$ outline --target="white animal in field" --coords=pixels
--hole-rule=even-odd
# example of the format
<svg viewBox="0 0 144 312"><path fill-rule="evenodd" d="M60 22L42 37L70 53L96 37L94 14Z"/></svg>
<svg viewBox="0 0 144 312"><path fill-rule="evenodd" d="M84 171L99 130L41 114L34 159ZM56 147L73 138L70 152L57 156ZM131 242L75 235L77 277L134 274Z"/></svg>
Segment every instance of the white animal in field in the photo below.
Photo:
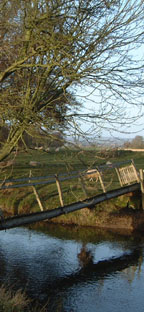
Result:
<svg viewBox="0 0 144 312"><path fill-rule="evenodd" d="M107 160L106 165L108 165L110 168L112 166L112 162L108 161Z"/></svg>
<svg viewBox="0 0 144 312"><path fill-rule="evenodd" d="M100 173L99 172L97 169L89 169L91 170L87 170L85 176L85 178L89 180L89 181L93 181L97 182L99 178Z"/></svg>
<svg viewBox="0 0 144 312"><path fill-rule="evenodd" d="M31 161L30 160L29 165L34 167L42 165L40 164L42 163L35 161Z"/></svg>
<svg viewBox="0 0 144 312"><path fill-rule="evenodd" d="M59 152L60 148L61 147L57 147L55 150L55 152Z"/></svg>

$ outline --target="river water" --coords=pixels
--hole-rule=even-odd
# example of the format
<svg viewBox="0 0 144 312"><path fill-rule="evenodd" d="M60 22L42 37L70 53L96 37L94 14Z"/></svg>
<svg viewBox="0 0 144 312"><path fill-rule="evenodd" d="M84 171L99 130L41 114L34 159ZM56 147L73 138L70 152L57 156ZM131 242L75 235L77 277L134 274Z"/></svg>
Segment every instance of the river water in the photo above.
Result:
<svg viewBox="0 0 144 312"><path fill-rule="evenodd" d="M144 263L143 257L144 249L144 239L142 234L129 235L128 233L118 234L111 232L101 231L97 229L62 226L47 224L39 225L29 228L18 228L0 232L0 279L1 285L4 281L15 288L20 288L25 289L29 296L36 301L42 304L47 303L47 311L68 312L96 312L131 311L142 312L144 309Z"/></svg>

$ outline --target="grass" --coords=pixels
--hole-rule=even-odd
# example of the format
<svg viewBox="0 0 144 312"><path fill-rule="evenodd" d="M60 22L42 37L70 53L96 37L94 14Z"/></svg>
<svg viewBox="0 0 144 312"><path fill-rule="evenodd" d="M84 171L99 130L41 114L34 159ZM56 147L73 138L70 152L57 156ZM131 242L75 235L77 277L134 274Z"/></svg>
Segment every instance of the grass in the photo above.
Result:
<svg viewBox="0 0 144 312"><path fill-rule="evenodd" d="M28 297L25 292L20 289L16 291L12 290L14 289L5 285L1 285L0 290L0 312L44 312L48 311L48 309L47 305L46 305L42 307L40 305L36 304L30 299Z"/></svg>
<svg viewBox="0 0 144 312"><path fill-rule="evenodd" d="M20 290L19 290L16 292L15 292L10 289L8 289L2 285L0 288L0 311L3 312L21 312L25 311L26 307L28 307L30 303L30 300L26 297L25 293Z"/></svg>
<svg viewBox="0 0 144 312"><path fill-rule="evenodd" d="M86 170L86 168L91 168L105 164L107 160L111 161L113 163L133 159L138 169L144 167L144 153L139 153L128 151L111 151L106 155L101 152L94 150L90 150L79 151L67 149L68 150L56 152L53 151L48 153L40 151L30 151L27 153L23 152L19 153L16 159L13 168L2 170L1 175L1 179L7 178L12 179L25 177L29 177L30 170L32 170L32 176L42 176L51 175L74 171L78 171L81 169ZM32 212L40 210L31 186L22 188L5 190L1 191L0 202L0 206L9 213L15 214ZM66 205L76 201L83 200L86 196L79 180L77 179L61 182L61 188L62 188L64 204ZM40 199L45 209L51 209L60 206L57 188L55 183L50 185L36 186ZM119 187L119 182L115 170L106 169L103 175L104 183L107 191L113 188ZM102 191L100 183L85 181L86 190L89 197L98 194ZM30 167L30 161L37 161L41 164L36 167ZM63 216L63 219L68 218L68 216ZM96 209L100 209L98 205ZM76 217L76 212L75 215L74 220Z"/></svg>

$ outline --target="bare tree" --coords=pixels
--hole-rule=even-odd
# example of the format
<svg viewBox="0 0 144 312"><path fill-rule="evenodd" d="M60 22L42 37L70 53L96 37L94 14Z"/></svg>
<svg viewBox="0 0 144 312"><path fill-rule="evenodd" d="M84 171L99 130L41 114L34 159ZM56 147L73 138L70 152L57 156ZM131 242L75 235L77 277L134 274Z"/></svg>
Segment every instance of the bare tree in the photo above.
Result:
<svg viewBox="0 0 144 312"><path fill-rule="evenodd" d="M34 126L38 126L44 129L51 129L56 131L64 127L68 129L78 119L87 119L102 125L102 120L117 122L121 122L125 103L134 105L141 104L140 100L142 96L143 79L142 75L143 69L143 63L133 52L142 45L144 20L144 4L142 0L109 0L105 1L99 0L31 0L27 1L21 0L1 0L0 7L0 27L2 43L0 50L1 61L0 66L0 122L1 126L9 125L9 135L0 152L0 160L6 159L26 131L29 135ZM97 95L96 106L100 102L100 108L97 114L90 112L82 115L71 92L81 85L89 86L95 90Z"/></svg>
<svg viewBox="0 0 144 312"><path fill-rule="evenodd" d="M138 135L134 137L131 141L129 145L129 147L134 148L135 148L139 149L144 148L144 140L142 136Z"/></svg>

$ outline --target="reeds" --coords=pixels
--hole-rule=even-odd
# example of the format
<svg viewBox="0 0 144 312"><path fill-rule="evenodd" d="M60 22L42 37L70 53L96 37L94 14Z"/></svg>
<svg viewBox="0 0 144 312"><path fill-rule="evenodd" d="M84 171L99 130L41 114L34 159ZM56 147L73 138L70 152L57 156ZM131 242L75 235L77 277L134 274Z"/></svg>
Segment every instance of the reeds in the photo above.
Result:
<svg viewBox="0 0 144 312"><path fill-rule="evenodd" d="M0 288L0 311L3 312L21 312L25 311L25 309L30 303L30 299L28 299L25 293L21 290L19 290L15 292L11 289L6 288L3 284Z"/></svg>

